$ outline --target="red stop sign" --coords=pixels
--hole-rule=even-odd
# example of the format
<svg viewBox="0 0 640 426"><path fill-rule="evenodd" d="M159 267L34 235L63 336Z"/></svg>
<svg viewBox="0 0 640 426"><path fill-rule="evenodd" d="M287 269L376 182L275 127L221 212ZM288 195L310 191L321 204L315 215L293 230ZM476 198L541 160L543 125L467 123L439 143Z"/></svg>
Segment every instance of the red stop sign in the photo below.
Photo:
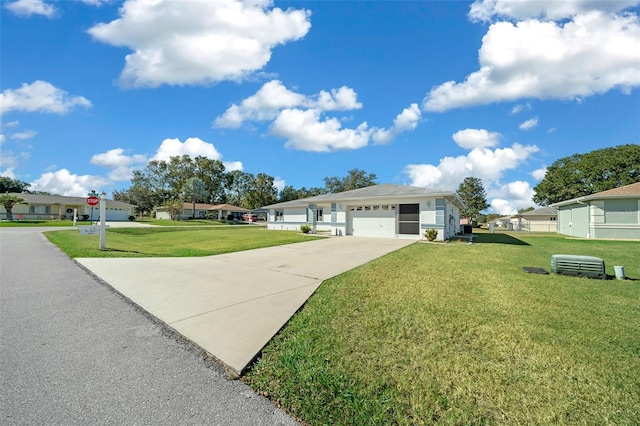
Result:
<svg viewBox="0 0 640 426"><path fill-rule="evenodd" d="M98 197L94 196L89 196L86 201L88 205L93 206L98 205L100 201L100 200Z"/></svg>

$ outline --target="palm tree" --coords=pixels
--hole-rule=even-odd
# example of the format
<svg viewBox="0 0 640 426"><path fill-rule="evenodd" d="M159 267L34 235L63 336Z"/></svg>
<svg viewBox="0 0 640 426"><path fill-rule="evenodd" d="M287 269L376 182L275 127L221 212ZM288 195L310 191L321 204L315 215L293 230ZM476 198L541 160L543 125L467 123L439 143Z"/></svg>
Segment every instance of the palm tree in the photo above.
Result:
<svg viewBox="0 0 640 426"><path fill-rule="evenodd" d="M1 195L0 196L0 204L5 208L6 212L7 220L12 221L13 220L12 213L12 209L14 205L20 204L25 202L24 199L16 195L6 193Z"/></svg>

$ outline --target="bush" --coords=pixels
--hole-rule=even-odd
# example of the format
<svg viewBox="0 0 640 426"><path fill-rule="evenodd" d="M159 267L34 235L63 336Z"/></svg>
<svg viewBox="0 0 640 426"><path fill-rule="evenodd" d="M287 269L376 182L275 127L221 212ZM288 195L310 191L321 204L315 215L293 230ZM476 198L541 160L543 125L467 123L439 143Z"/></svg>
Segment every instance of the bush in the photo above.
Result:
<svg viewBox="0 0 640 426"><path fill-rule="evenodd" d="M430 228L425 231L425 234L424 234L428 241L435 241L438 235L438 231L436 229Z"/></svg>
<svg viewBox="0 0 640 426"><path fill-rule="evenodd" d="M305 224L300 226L300 231L305 234L307 234L311 231L311 227L310 226Z"/></svg>
<svg viewBox="0 0 640 426"><path fill-rule="evenodd" d="M128 215L128 220L131 221L135 221L135 217L131 215L129 217Z"/></svg>

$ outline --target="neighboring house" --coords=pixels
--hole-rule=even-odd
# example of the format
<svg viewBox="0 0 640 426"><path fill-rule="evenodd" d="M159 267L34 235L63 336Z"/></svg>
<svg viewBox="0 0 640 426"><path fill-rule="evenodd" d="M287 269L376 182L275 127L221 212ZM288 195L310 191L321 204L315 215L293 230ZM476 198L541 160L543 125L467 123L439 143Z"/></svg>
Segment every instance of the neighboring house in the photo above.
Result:
<svg viewBox="0 0 640 426"><path fill-rule="evenodd" d="M262 207L269 211L267 228L273 230L299 230L301 225L308 224L315 231L324 231L334 235L345 235L398 238L422 238L426 229L433 228L438 230L438 240L442 241L452 237L459 231L460 210L465 206L455 192L442 191L417 187L387 184L383 184L332 194L326 194Z"/></svg>
<svg viewBox="0 0 640 426"><path fill-rule="evenodd" d="M585 238L600 238L640 240L640 182L628 185L594 194L552 204L550 206L558 209L558 232L570 236Z"/></svg>
<svg viewBox="0 0 640 426"><path fill-rule="evenodd" d="M17 204L12 209L12 215L14 220L27 219L73 219L74 209L77 209L77 217L89 220L97 221L100 213L99 205L92 207L87 204L87 197L79 197L14 193L13 195L23 198L26 204ZM106 221L127 221L129 217L134 215L134 211L135 205L117 201L106 199ZM6 219L6 210L0 205L0 219Z"/></svg>
<svg viewBox="0 0 640 426"><path fill-rule="evenodd" d="M517 215L519 220L517 229L530 232L557 232L557 222L558 210L553 207L543 207L521 213Z"/></svg>
<svg viewBox="0 0 640 426"><path fill-rule="evenodd" d="M241 218L242 214L250 211L244 208L227 204L219 204L215 205L203 203L195 203L195 217L193 214L193 203L189 202L184 202L179 217L180 220L185 220L191 218L205 218L209 217L215 219L225 219L230 215ZM171 219L167 207L156 207L156 219Z"/></svg>

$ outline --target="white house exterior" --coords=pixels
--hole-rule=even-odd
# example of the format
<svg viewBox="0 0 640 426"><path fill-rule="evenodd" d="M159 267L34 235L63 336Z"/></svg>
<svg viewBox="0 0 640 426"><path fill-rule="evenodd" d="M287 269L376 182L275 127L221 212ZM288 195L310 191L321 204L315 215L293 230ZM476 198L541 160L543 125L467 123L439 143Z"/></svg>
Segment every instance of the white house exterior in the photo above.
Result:
<svg viewBox="0 0 640 426"><path fill-rule="evenodd" d="M460 211L463 207L463 203L455 193L425 188L387 184L382 184L334 194L327 194L265 206L268 211L267 230L299 230L301 225L310 225L314 231L328 232L332 235L348 235L370 237L405 238L422 239L426 229L432 228L438 230L438 240L442 241L452 237L459 231Z"/></svg>
<svg viewBox="0 0 640 426"><path fill-rule="evenodd" d="M532 210L518 214L519 222L519 229L524 231L533 232L557 232L557 220L558 212L556 208L552 207L543 207Z"/></svg>
<svg viewBox="0 0 640 426"><path fill-rule="evenodd" d="M34 220L41 219L73 219L74 209L75 209L79 218L85 217L85 219L96 221L99 216L99 206L90 206L86 203L87 197L80 197L49 195L14 193L13 195L23 198L26 202L13 206L12 211L13 220L28 219ZM106 202L106 221L125 221L129 220L129 216L133 216L135 205L107 199ZM6 210L0 205L0 219L6 219Z"/></svg>
<svg viewBox="0 0 640 426"><path fill-rule="evenodd" d="M582 197L552 204L551 206L558 209L558 232L569 236L585 238L622 239L640 240L640 182Z"/></svg>
<svg viewBox="0 0 640 426"><path fill-rule="evenodd" d="M200 219L209 217L215 219L226 219L230 214L238 218L251 210L248 209L228 204L219 204L215 205L203 203L195 203L195 217L193 214L193 204L190 202L184 202L179 217L180 220L186 220L190 218ZM156 208L156 219L171 219L167 207L162 206Z"/></svg>

